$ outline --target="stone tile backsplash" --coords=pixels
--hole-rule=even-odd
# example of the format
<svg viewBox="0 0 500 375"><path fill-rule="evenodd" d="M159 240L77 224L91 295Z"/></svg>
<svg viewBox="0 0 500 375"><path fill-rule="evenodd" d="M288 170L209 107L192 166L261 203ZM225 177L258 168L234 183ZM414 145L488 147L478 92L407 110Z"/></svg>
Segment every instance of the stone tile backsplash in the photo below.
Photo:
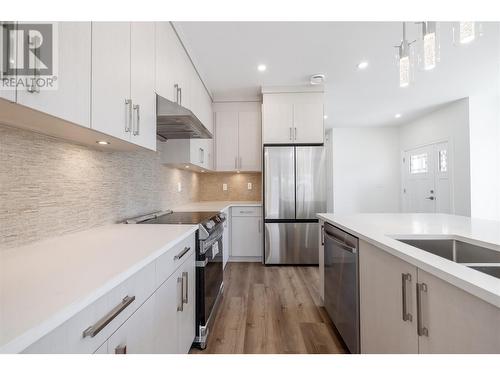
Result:
<svg viewBox="0 0 500 375"><path fill-rule="evenodd" d="M199 199L202 201L259 201L262 199L261 182L261 173L203 173L205 174L200 174L199 179L200 186L199 191ZM228 185L228 190L224 192L223 187L224 182ZM248 182L252 183L252 189L248 191Z"/></svg>

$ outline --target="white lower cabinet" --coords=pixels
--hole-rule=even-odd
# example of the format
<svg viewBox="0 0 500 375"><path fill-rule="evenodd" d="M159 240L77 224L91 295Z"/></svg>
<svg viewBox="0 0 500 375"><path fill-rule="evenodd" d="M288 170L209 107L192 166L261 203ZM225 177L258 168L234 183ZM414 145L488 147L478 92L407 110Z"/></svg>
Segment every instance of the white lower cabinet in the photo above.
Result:
<svg viewBox="0 0 500 375"><path fill-rule="evenodd" d="M260 207L245 207L232 207L231 220L231 257L241 258L251 260L262 257L262 212Z"/></svg>
<svg viewBox="0 0 500 375"><path fill-rule="evenodd" d="M500 309L364 241L360 241L359 251L360 273L360 315L361 349L362 353L427 353L431 354L448 353L500 353Z"/></svg>

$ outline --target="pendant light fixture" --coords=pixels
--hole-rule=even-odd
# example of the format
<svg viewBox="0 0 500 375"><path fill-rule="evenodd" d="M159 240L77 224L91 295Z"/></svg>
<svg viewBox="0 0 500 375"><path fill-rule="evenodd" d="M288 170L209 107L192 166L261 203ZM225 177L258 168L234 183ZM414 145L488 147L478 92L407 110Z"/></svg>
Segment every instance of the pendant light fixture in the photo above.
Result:
<svg viewBox="0 0 500 375"><path fill-rule="evenodd" d="M471 43L483 34L482 23L478 22L472 22L469 21L465 22L458 22L454 24L453 29L453 40L455 44L462 45Z"/></svg>
<svg viewBox="0 0 500 375"><path fill-rule="evenodd" d="M407 23L403 22L403 36L401 41L399 45L394 47L397 48L397 55L399 70L399 83L400 87L408 87L413 80L414 61L414 55L412 46L413 42L408 42L406 35L406 24Z"/></svg>
<svg viewBox="0 0 500 375"><path fill-rule="evenodd" d="M421 38L418 43L418 63L420 67L424 70L431 70L435 68L440 59L440 49L439 26L437 22L431 21L425 22L417 22L421 27Z"/></svg>

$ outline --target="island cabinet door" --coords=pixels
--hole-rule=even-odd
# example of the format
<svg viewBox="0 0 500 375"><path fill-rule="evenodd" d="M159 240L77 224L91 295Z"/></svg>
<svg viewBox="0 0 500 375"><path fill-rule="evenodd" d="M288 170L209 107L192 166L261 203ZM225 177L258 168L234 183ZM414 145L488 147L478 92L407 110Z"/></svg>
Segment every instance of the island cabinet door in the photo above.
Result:
<svg viewBox="0 0 500 375"><path fill-rule="evenodd" d="M364 241L360 241L359 248L360 307L360 337L362 353L403 353L414 354L418 353L418 341L416 321L416 292L417 268Z"/></svg>
<svg viewBox="0 0 500 375"><path fill-rule="evenodd" d="M442 353L500 353L500 309L446 282L426 272L418 269L418 281L419 305L417 318L418 322L419 353Z"/></svg>

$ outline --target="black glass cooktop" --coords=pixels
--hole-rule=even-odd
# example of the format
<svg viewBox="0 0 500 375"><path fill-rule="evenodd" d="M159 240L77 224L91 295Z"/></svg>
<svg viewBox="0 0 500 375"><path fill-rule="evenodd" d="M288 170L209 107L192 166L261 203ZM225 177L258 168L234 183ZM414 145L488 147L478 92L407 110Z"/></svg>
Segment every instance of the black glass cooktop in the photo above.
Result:
<svg viewBox="0 0 500 375"><path fill-rule="evenodd" d="M175 212L167 214L138 223L140 224L198 224L202 223L219 214L218 212Z"/></svg>

